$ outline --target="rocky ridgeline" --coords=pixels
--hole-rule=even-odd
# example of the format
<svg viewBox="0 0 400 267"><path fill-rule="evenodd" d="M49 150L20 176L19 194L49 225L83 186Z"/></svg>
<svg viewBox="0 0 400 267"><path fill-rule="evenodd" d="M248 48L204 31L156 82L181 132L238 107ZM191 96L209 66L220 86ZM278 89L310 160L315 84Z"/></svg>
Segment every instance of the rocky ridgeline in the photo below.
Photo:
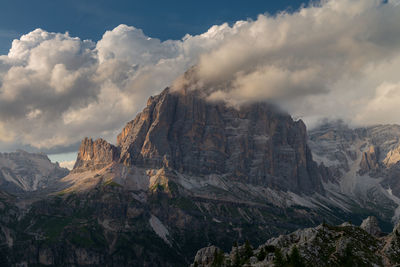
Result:
<svg viewBox="0 0 400 267"><path fill-rule="evenodd" d="M390 234L382 234L375 217L370 216L362 222L360 227L347 223L337 226L322 224L316 227L299 230L287 235L282 235L276 238L271 238L264 244L255 249L247 242L240 246L233 246L231 252L225 253L216 246L211 246L200 249L195 256L194 262L191 266L205 267L212 266L328 266L394 266L399 263L400 257L400 225L397 225Z"/></svg>
<svg viewBox="0 0 400 267"><path fill-rule="evenodd" d="M39 190L47 187L56 182L69 173L68 169L62 168L56 163L52 163L45 154L35 153L30 153L20 150L12 153L0 153L0 189L13 194Z"/></svg>
<svg viewBox="0 0 400 267"><path fill-rule="evenodd" d="M343 193L371 208L371 212L378 215L382 219L395 221L399 220L399 213L394 212L400 205L400 181L398 178L400 174L400 126L396 125L380 125L368 127L351 128L341 121L326 123L309 131L309 139L308 143L313 153L313 159L327 167L331 175L329 176L331 185L329 186L331 191Z"/></svg>
<svg viewBox="0 0 400 267"><path fill-rule="evenodd" d="M83 140L73 172L102 168L108 163L117 162L129 166L157 169L165 167L181 173L196 176L202 176L212 174L223 175L233 181L237 181L305 194L323 193L321 170L313 160L306 141L307 137L306 127L301 120L295 121L288 115L265 103L253 104L236 109L223 103L211 103L198 96L196 92L183 90L174 93L168 88L159 95L150 98L145 109L118 134L116 147L100 139L93 141L89 139Z"/></svg>
<svg viewBox="0 0 400 267"><path fill-rule="evenodd" d="M88 170L94 170L103 168L112 162L117 161L119 157L119 151L116 147L104 140L100 138L94 141L86 137L82 142L78 154L78 158L74 166L74 171L76 172Z"/></svg>

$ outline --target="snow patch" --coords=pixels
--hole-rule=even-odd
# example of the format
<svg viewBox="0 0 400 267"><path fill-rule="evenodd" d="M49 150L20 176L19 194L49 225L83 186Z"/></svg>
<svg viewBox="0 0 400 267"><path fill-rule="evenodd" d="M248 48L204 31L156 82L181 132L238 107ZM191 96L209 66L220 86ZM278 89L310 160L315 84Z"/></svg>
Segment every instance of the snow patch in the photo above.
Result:
<svg viewBox="0 0 400 267"><path fill-rule="evenodd" d="M168 230L167 229L157 217L153 215L151 215L151 217L149 220L149 222L152 228L158 236L164 240L170 247L171 245L171 244L167 237L169 234Z"/></svg>
<svg viewBox="0 0 400 267"><path fill-rule="evenodd" d="M400 219L400 198L399 198L392 193L392 189L389 187L385 192L387 193L387 197L388 197L398 205L394 212L394 214L392 218L392 221L395 225Z"/></svg>
<svg viewBox="0 0 400 267"><path fill-rule="evenodd" d="M309 199L306 198L296 194L292 192L288 192L289 197L290 196L292 202L294 202L289 204L293 204L306 207L312 208L316 208L316 205L312 203Z"/></svg>

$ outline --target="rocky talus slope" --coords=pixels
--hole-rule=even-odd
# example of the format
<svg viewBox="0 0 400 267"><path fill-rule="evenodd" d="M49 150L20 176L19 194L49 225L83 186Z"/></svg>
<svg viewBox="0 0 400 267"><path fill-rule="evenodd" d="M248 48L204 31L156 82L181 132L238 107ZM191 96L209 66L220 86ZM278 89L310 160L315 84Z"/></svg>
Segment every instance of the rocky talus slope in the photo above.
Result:
<svg viewBox="0 0 400 267"><path fill-rule="evenodd" d="M299 230L287 235L282 235L271 239L254 249L247 241L245 244L233 246L230 252L226 253L216 246L210 246L200 249L196 254L194 262L191 266L205 267L218 266L255 266L259 267L264 266L397 266L400 261L400 225L396 226L390 234L383 234L379 228L375 217L367 217L359 227L355 226L350 223L346 223L336 226L329 225L324 223L316 227Z"/></svg>

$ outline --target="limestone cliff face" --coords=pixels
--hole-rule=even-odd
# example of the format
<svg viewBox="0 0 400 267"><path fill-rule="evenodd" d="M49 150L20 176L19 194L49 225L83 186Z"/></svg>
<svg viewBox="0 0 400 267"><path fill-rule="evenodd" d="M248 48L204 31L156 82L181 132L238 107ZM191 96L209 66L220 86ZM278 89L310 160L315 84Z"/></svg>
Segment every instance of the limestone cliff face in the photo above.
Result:
<svg viewBox="0 0 400 267"><path fill-rule="evenodd" d="M94 141L86 137L82 142L79 150L78 155L76 162L74 166L74 172L78 172L84 170L91 170L100 169L113 162L117 161L119 158L119 151L116 147L104 140L100 138Z"/></svg>
<svg viewBox="0 0 400 267"><path fill-rule="evenodd" d="M342 122L331 122L319 126L309 132L309 144L313 153L313 158L328 167L334 178L340 184L342 192L350 191L355 192L365 191L365 188L375 189L371 191L377 192L381 191L385 194L386 190L400 197L400 183L398 178L400 173L400 125L380 125L368 127L354 128L350 128ZM374 178L381 178L371 180L365 179L368 176Z"/></svg>
<svg viewBox="0 0 400 267"><path fill-rule="evenodd" d="M379 168L379 149L374 146L370 146L368 150L362 154L362 158L360 164L360 168L359 173L362 174L375 170Z"/></svg>
<svg viewBox="0 0 400 267"><path fill-rule="evenodd" d="M168 88L159 95L150 98L145 109L133 121L129 122L118 137L117 144L121 151L120 160L123 164L152 168L169 167L181 173L199 176L214 174L225 175L234 181L238 181L296 192L322 192L321 177L318 167L313 160L306 142L307 137L305 124L301 121L295 121L288 115L278 111L270 105L263 103L247 105L238 109L228 106L223 103L212 103L203 99L195 92L182 90L178 92L172 92Z"/></svg>

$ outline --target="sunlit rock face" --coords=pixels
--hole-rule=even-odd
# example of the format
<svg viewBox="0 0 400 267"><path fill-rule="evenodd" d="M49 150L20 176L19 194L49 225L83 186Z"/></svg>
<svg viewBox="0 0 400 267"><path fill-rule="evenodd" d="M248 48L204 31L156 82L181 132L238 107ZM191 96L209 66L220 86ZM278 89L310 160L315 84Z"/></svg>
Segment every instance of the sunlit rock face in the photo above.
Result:
<svg viewBox="0 0 400 267"><path fill-rule="evenodd" d="M228 106L224 103L207 102L196 92L185 90L173 92L166 88L161 94L149 99L146 108L127 124L117 139L117 148L100 139L93 142L90 138L83 140L74 170L103 168L107 163L120 162L127 166L136 166L146 168L159 168L166 167L188 175L202 176L212 174L223 175L232 180L302 193L323 192L319 168L312 158L306 142L307 138L306 127L302 121L295 121L288 115L265 103L255 103L236 108Z"/></svg>
<svg viewBox="0 0 400 267"><path fill-rule="evenodd" d="M100 138L94 141L86 137L82 142L79 150L77 160L74 166L74 172L84 171L89 169L93 170L100 169L113 162L119 159L119 151L116 147L104 140Z"/></svg>

